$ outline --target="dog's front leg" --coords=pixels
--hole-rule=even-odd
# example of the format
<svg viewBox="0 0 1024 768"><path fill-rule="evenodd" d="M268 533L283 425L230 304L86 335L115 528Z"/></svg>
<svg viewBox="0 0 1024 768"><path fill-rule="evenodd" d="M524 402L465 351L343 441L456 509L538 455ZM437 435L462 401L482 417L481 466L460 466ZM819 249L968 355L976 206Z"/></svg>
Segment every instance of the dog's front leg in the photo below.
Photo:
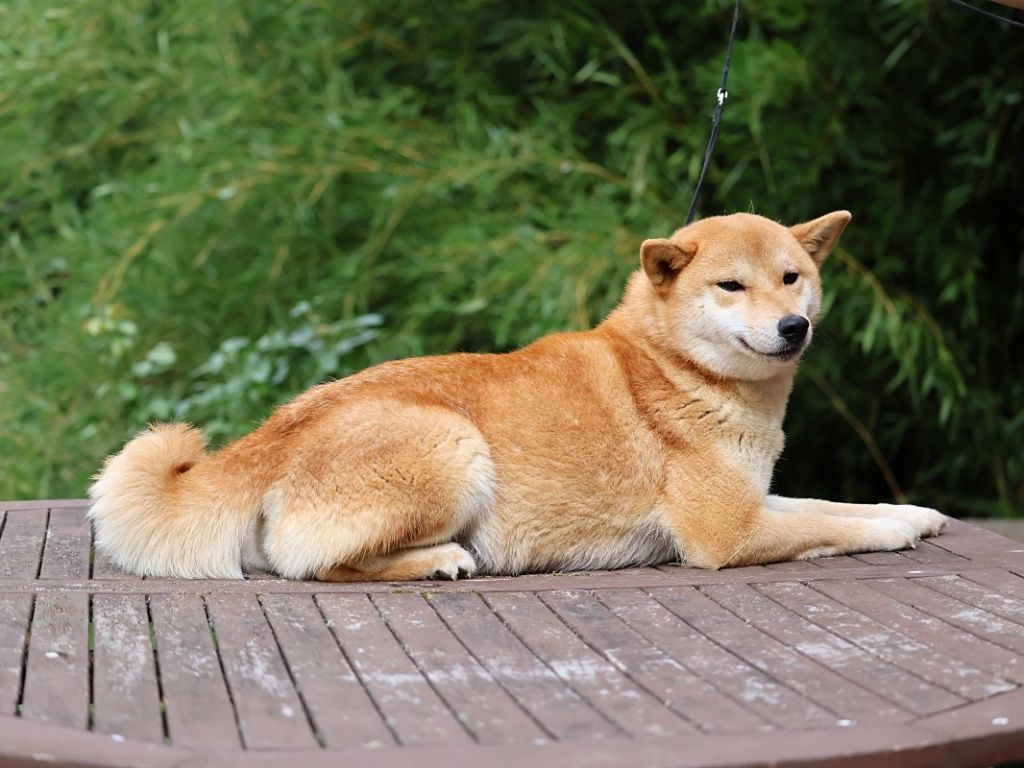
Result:
<svg viewBox="0 0 1024 768"><path fill-rule="evenodd" d="M759 505L742 515L736 515L734 509L728 514L716 514L717 510L708 510L698 519L688 514L673 524L685 565L714 569L876 551L892 551L914 547L921 535L909 524L893 517L865 517L830 515L818 512L790 511L784 512Z"/></svg>
<svg viewBox="0 0 1024 768"><path fill-rule="evenodd" d="M870 515L830 514L845 506L807 500L797 500L768 496L755 485L742 482L738 472L727 466L680 461L669 471L664 488L664 505L666 520L674 535L684 564L705 568L722 568L872 551L890 551L914 547L921 534L912 524L895 516L880 515L872 506Z"/></svg>
<svg viewBox="0 0 1024 768"><path fill-rule="evenodd" d="M868 518L893 518L910 524L923 537L935 536L944 528L948 520L947 516L933 509L913 505L881 504L854 504L812 499L799 499L770 495L765 498L765 507L781 512L815 512L833 516Z"/></svg>

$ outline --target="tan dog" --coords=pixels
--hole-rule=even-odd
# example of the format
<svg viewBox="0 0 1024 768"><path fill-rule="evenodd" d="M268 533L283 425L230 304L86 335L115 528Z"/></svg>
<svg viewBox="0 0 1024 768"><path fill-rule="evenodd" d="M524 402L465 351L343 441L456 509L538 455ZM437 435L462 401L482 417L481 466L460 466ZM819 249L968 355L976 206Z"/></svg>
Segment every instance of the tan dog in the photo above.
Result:
<svg viewBox="0 0 1024 768"><path fill-rule="evenodd" d="M851 217L840 210L791 229L750 214L708 218L678 231L669 239L646 240L621 305L594 331L550 335L521 350L503 355L463 354L390 362L312 389L276 411L257 431L211 455L200 432L184 425L153 426L109 459L90 490L97 547L127 571L154 576L240 578L245 567L266 567L286 577L334 580L394 580L619 567L674 561L707 569L905 547L942 529L946 517L933 510L912 506L846 504L768 496L773 467L783 448L782 422L798 358L809 342L821 299L818 269Z"/></svg>

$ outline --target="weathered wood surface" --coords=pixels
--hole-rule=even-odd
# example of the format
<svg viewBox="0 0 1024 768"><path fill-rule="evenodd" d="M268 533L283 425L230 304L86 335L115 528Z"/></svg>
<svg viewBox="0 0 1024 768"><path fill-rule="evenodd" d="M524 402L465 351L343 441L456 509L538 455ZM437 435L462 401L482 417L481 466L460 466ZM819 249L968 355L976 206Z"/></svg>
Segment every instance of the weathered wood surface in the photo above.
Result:
<svg viewBox="0 0 1024 768"><path fill-rule="evenodd" d="M595 573L401 584L333 584L289 582L266 575L244 581L140 579L120 573L93 552L83 502L0 502L0 765L29 765L37 762L142 766L335 765L345 755L365 766L505 765L710 766L749 765L986 766L1024 757L1024 545L961 522L911 552L870 554L711 572L668 566Z"/></svg>

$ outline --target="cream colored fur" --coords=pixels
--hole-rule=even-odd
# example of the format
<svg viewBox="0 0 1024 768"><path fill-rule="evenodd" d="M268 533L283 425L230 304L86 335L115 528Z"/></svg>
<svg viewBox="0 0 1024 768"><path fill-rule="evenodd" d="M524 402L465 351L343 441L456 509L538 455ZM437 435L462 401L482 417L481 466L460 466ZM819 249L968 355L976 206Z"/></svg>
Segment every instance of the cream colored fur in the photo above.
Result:
<svg viewBox="0 0 1024 768"><path fill-rule="evenodd" d="M914 546L919 536L938 534L946 518L934 510L904 505L855 505L768 495L773 469L783 447L782 421L797 362L812 335L822 301L817 269L851 217L842 210L790 229L749 213L705 219L666 238L644 241L640 269L631 278L621 305L594 331L548 336L522 350L504 355L456 355L391 362L313 389L278 409L258 430L216 453L207 453L200 432L184 425L154 425L106 462L90 491L97 547L127 571L154 576L239 578L245 568L269 568L286 577L338 580L392 580L618 567L671 561L711 568ZM786 345L778 325L785 316L805 317L811 325L802 343Z"/></svg>

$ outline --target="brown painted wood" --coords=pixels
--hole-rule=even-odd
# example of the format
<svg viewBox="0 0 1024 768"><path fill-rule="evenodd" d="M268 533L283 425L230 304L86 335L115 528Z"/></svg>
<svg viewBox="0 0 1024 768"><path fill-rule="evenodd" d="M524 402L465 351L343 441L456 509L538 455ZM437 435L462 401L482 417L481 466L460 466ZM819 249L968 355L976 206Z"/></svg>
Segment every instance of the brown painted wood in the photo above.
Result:
<svg viewBox="0 0 1024 768"><path fill-rule="evenodd" d="M304 703L324 745L333 748L358 745L372 747L390 746L396 743L375 705L360 682L323 618L312 595L263 595L261 602Z"/></svg>
<svg viewBox="0 0 1024 768"><path fill-rule="evenodd" d="M401 744L454 744L471 742L472 738L428 681L415 666L366 595L321 594L316 597L321 610L344 653L383 715L386 722Z"/></svg>
<svg viewBox="0 0 1024 768"><path fill-rule="evenodd" d="M848 555L816 558L808 563L818 568L828 570L842 570L854 568L859 569L863 567L860 561Z"/></svg>
<svg viewBox="0 0 1024 768"><path fill-rule="evenodd" d="M1002 594L995 589L985 587L972 581L955 575L916 579L915 583L923 585L970 605L980 607L991 613L1019 624L1024 624L1024 599L1012 595ZM1021 581L1008 575L1003 581L1002 589L1012 589L1018 586L1012 582Z"/></svg>
<svg viewBox="0 0 1024 768"><path fill-rule="evenodd" d="M89 696L88 626L89 597L83 594L41 595L36 598L20 714L25 718L83 729L88 725Z"/></svg>
<svg viewBox="0 0 1024 768"><path fill-rule="evenodd" d="M905 550L900 553L905 558L921 564L958 564L966 558L936 545L931 539L925 539L920 541L914 549Z"/></svg>
<svg viewBox="0 0 1024 768"><path fill-rule="evenodd" d="M674 657L641 635L637 628L629 625L603 605L597 594L581 591L543 593L542 600L551 608L579 635L619 669L628 670L631 678L687 721L704 730L746 730L765 726L774 720L759 717L723 695L710 684L693 673L684 664L690 660L687 652ZM661 611L660 619L671 625L674 618L640 590L630 590L626 596L626 605L634 609L625 613L638 617L635 609L641 606ZM623 606L622 590L607 590L598 594L613 605ZM671 635L685 634L685 627L670 627ZM760 674L748 667L755 676ZM748 701L755 697L746 695Z"/></svg>
<svg viewBox="0 0 1024 768"><path fill-rule="evenodd" d="M802 584L767 584L758 588L761 592L800 616L871 654L960 696L969 699L980 699L1014 688L1013 684L983 671L972 665L959 653L946 653L915 638L914 634L908 635L897 632L876 621L834 601Z"/></svg>
<svg viewBox="0 0 1024 768"><path fill-rule="evenodd" d="M1014 556L1008 558L1019 562L1024 562L1021 557L1024 553L1024 548L1017 542L985 529L967 524L958 520L951 520L942 535L933 538L928 541L935 546L969 559Z"/></svg>
<svg viewBox="0 0 1024 768"><path fill-rule="evenodd" d="M994 560L966 561L955 567L921 564L904 559L901 565L867 567L863 564L835 569L816 567L812 573L793 575L772 565L759 574L746 568L715 571L682 568L653 579L645 574L608 578L600 574L585 577L580 574L536 575L451 581L336 583L316 584L315 591L319 594L378 594L399 591L416 591L424 593L460 592L479 593L504 592L540 592L565 589L654 588L669 586L699 586L726 583L765 583L799 581L805 583L854 578L913 578L956 574L968 576L975 571L984 571L996 567L1024 572L1024 560L1018 566L1002 555ZM309 594L313 587L307 582L278 579L256 580L218 580L140 579L122 574L117 579L100 579L94 572L94 580L38 580L0 577L0 592L45 594L50 593L85 592L92 594L212 594L234 595L251 594Z"/></svg>
<svg viewBox="0 0 1024 768"><path fill-rule="evenodd" d="M88 578L90 567L91 534L90 525L86 517L87 507L59 507L49 510L49 521L39 578L49 579Z"/></svg>
<svg viewBox="0 0 1024 768"><path fill-rule="evenodd" d="M608 590L599 593L600 600L635 631L693 671L697 677L693 682L681 681L677 697L703 729L711 731L753 731L770 724L792 727L809 727L835 724L835 715L803 697L784 684L773 679L745 660L713 641L672 613L643 590Z"/></svg>
<svg viewBox="0 0 1024 768"><path fill-rule="evenodd" d="M0 715L10 715L15 713L22 677L22 667L26 652L26 642L32 606L32 598L28 595L12 595L0 594Z"/></svg>
<svg viewBox="0 0 1024 768"><path fill-rule="evenodd" d="M977 569L971 571L965 578L972 582L992 588L1002 593L1024 600L1024 576L1001 569Z"/></svg>
<svg viewBox="0 0 1024 768"><path fill-rule="evenodd" d="M138 579L94 562L90 573L90 533L81 501L0 504L0 553L10 556L6 573L0 572L0 765L28 765L39 759L66 764L181 766L334 765L339 761L382 766L607 766L868 765L874 768L989 765L1024 757L1024 577L1024 546L960 524L909 553L880 553L711 572L672 566L606 572L394 584L324 584L287 581L260 573L245 581ZM90 615L95 626L95 652L88 656Z"/></svg>
<svg viewBox="0 0 1024 768"><path fill-rule="evenodd" d="M241 743L235 716L202 598L194 595L153 595L149 600L169 736L175 746L203 749L239 747Z"/></svg>
<svg viewBox="0 0 1024 768"><path fill-rule="evenodd" d="M1018 624L1002 618L979 607L968 604L931 589L911 579L878 579L868 582L871 587L900 601L910 605L991 642L1018 653L1024 653L1024 632Z"/></svg>
<svg viewBox="0 0 1024 768"><path fill-rule="evenodd" d="M88 506L88 500L84 499L52 499L48 500L29 500L7 501L0 501L0 510L18 510L29 509L33 510L48 509L63 507L79 507Z"/></svg>
<svg viewBox="0 0 1024 768"><path fill-rule="evenodd" d="M373 601L409 657L478 742L496 744L547 739L548 735L500 686L447 627L423 596L409 593L373 596Z"/></svg>
<svg viewBox="0 0 1024 768"><path fill-rule="evenodd" d="M160 743L165 735L146 603L143 595L98 595L93 598L94 651L93 656L93 727L96 731L144 741Z"/></svg>
<svg viewBox="0 0 1024 768"><path fill-rule="evenodd" d="M528 648L495 614L479 595L462 593L440 593L432 596L431 604L445 622L494 678L549 732L558 739L604 739L620 737L625 734L571 688Z"/></svg>
<svg viewBox="0 0 1024 768"><path fill-rule="evenodd" d="M871 681L872 688L906 710L918 714L928 714L952 707L963 702L963 698L927 682L865 651L860 647L788 610L747 585L722 585L705 588L704 592L721 605L725 606L764 632L852 681Z"/></svg>
<svg viewBox="0 0 1024 768"><path fill-rule="evenodd" d="M245 746L252 749L275 747L308 748L318 746L313 731L272 632L256 596L228 599L221 596L212 596L206 599L210 621Z"/></svg>
<svg viewBox="0 0 1024 768"><path fill-rule="evenodd" d="M570 687L606 717L628 733L635 736L652 736L671 735L687 730L686 724L660 704L658 700L613 664L596 652L582 640L549 608L536 595L521 593L500 593L486 596L488 604L519 639Z"/></svg>
<svg viewBox="0 0 1024 768"><path fill-rule="evenodd" d="M3 528L0 532L0 578L11 578L20 580L33 579L38 575L44 544L48 513L47 509L22 508L6 510Z"/></svg>
<svg viewBox="0 0 1024 768"><path fill-rule="evenodd" d="M861 553L850 556L857 561L871 565L886 566L898 565L906 563L906 558L899 552L876 552L872 553Z"/></svg>
<svg viewBox="0 0 1024 768"><path fill-rule="evenodd" d="M125 572L115 565L103 554L95 549L94 542L94 531L90 530L90 540L93 544L91 551L91 562L89 578L99 581L113 581L141 589L142 578Z"/></svg>
<svg viewBox="0 0 1024 768"><path fill-rule="evenodd" d="M871 682L860 685L819 664L793 647L779 641L693 588L672 588L651 590L651 595L673 613L706 636L753 665L777 681L786 685L836 716L836 721L864 723L897 722L908 719L905 711L873 692ZM725 604L732 609L731 600Z"/></svg>
<svg viewBox="0 0 1024 768"><path fill-rule="evenodd" d="M939 648L996 676L1017 683L1024 683L1024 658L1014 652L988 642L941 619L921 611L872 588L866 582L844 581L840 582L816 582L813 588L836 601L878 621L892 630L912 636L933 647Z"/></svg>

